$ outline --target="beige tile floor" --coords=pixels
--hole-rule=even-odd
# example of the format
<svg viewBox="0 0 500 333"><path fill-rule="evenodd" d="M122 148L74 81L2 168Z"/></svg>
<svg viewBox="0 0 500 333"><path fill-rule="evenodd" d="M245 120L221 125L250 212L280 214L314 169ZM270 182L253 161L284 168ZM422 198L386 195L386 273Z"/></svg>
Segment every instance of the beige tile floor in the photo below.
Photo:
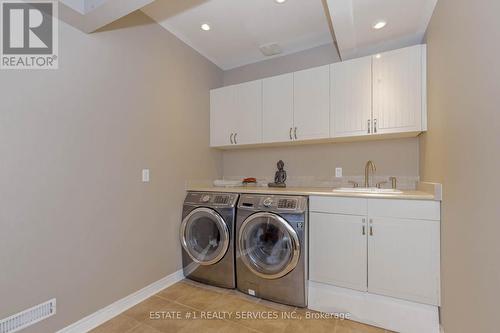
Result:
<svg viewBox="0 0 500 333"><path fill-rule="evenodd" d="M290 333L297 332L340 333L388 333L385 330L347 320L333 319L306 319L307 312L319 314L313 311L286 306L248 296L237 291L218 288L196 283L189 280L184 280L153 296L93 330L92 333L137 333L206 332L229 333L233 332L244 333ZM268 316L268 318L243 318L243 315L255 315ZM151 312L157 312L157 318L151 318ZM218 318L207 318L211 314L220 316ZM282 319L287 315L293 318Z"/></svg>

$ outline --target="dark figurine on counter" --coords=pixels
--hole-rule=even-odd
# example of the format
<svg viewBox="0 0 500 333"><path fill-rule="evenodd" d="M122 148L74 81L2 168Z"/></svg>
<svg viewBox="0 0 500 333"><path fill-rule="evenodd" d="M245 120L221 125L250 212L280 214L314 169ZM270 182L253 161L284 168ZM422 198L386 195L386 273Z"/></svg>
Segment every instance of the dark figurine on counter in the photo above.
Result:
<svg viewBox="0 0 500 333"><path fill-rule="evenodd" d="M278 171L276 171L275 176L275 182L273 183L269 183L268 186L271 187L286 187L285 180L286 182L287 176L286 172L284 169L284 162L280 159L277 164Z"/></svg>

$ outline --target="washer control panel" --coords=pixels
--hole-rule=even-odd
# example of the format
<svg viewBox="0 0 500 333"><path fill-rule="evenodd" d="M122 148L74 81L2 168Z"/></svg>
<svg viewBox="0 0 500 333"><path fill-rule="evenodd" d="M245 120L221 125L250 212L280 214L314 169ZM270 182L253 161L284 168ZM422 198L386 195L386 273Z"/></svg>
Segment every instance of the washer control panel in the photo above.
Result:
<svg viewBox="0 0 500 333"><path fill-rule="evenodd" d="M238 208L243 209L261 211L279 211L295 213L296 212L304 212L307 208L307 198L300 196L262 195L242 194L239 201Z"/></svg>
<svg viewBox="0 0 500 333"><path fill-rule="evenodd" d="M188 193L184 202L185 204L202 205L221 207L234 207L238 199L238 194L227 193L205 192L188 192Z"/></svg>

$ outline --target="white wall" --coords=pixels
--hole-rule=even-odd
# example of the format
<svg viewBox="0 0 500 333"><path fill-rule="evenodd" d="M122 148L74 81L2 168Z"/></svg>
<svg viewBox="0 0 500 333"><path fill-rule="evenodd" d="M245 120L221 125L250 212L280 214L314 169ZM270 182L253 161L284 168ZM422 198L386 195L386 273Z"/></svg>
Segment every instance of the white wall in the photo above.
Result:
<svg viewBox="0 0 500 333"><path fill-rule="evenodd" d="M364 175L364 168L367 160L373 160L377 168L376 174L385 178L376 181L388 180L391 175L400 178L400 186L409 177L408 181L415 180L419 173L418 166L419 151L418 138L403 139L382 141L323 144L291 146L268 148L240 149L223 152L223 173L225 177L254 177L266 179L273 178L276 170L276 163L280 158L286 163L285 168L288 174L290 184L303 185L325 185L340 181L344 183L356 176ZM342 167L345 180L334 179L336 167Z"/></svg>
<svg viewBox="0 0 500 333"><path fill-rule="evenodd" d="M89 36L64 23L60 24L60 69L51 71L0 71L2 103L0 110L0 299L0 319L54 297L58 300L57 315L25 331L36 333L54 332L181 268L181 247L177 238L186 180L216 178L221 175L221 153L208 148L209 136L209 89L222 86L222 71L141 13L135 13ZM141 182L141 168L151 169L151 182L147 184Z"/></svg>
<svg viewBox="0 0 500 333"><path fill-rule="evenodd" d="M424 180L443 182L442 223L442 319L445 333L480 332L499 332L500 322L498 315L500 288L500 212L499 197L500 179L498 175L500 168L500 47L498 43L500 39L500 2L492 0L471 1L467 0L439 0L427 32L428 58L428 93L429 131L421 139L421 174Z"/></svg>
<svg viewBox="0 0 500 333"><path fill-rule="evenodd" d="M291 72L332 63L340 61L337 50L333 44L327 44L307 50L284 56L272 58L271 59L225 71L224 74L224 85L229 85L263 78Z"/></svg>

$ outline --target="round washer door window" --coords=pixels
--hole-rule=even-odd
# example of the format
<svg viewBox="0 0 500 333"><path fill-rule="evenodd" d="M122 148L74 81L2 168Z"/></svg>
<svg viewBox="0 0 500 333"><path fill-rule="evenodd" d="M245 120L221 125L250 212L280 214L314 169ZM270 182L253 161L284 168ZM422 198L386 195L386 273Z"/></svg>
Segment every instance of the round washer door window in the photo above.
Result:
<svg viewBox="0 0 500 333"><path fill-rule="evenodd" d="M300 254L300 243L297 235L295 231L288 222L278 215L270 213L265 212L254 214L250 216L242 223L238 237L239 253L241 259L248 269L258 276L268 279L276 279L284 276L294 269L298 262Z"/></svg>
<svg viewBox="0 0 500 333"><path fill-rule="evenodd" d="M229 247L229 230L223 218L214 210L207 208L196 208L185 217L181 224L180 237L182 245L184 249L194 262L203 265L212 265L220 261L226 253Z"/></svg>

